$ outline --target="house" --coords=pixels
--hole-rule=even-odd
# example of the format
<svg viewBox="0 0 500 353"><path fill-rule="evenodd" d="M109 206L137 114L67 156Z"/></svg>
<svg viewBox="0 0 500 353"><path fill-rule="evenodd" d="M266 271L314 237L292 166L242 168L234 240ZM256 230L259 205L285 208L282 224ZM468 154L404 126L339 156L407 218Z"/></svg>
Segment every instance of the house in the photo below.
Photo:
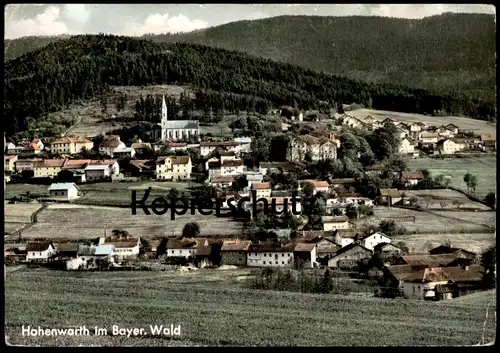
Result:
<svg viewBox="0 0 500 353"><path fill-rule="evenodd" d="M327 260L335 255L340 248L340 246L335 243L335 240L328 237L329 238L325 237L320 240L320 241L316 243L316 249L318 260L318 261L327 264ZM324 261L322 260L326 260L326 263Z"/></svg>
<svg viewBox="0 0 500 353"><path fill-rule="evenodd" d="M192 167L191 160L190 156L163 156L157 158L156 165L156 178L160 180L174 180L178 181L183 180L190 180L191 176Z"/></svg>
<svg viewBox="0 0 500 353"><path fill-rule="evenodd" d="M264 176L264 175L258 172L246 171L244 171L243 174L245 177L247 181L247 187L251 187L252 184L255 184L262 183Z"/></svg>
<svg viewBox="0 0 500 353"><path fill-rule="evenodd" d="M294 138L290 141L290 144L287 150L287 160L291 162L303 161L309 158L313 161L328 160L332 160L337 158L337 145L329 139L325 137L316 138L310 135L302 135Z"/></svg>
<svg viewBox="0 0 500 353"><path fill-rule="evenodd" d="M420 266L423 268L442 267L446 267L452 263L457 259L457 255L453 254L437 254L433 255L427 254L418 254L414 255L404 255L400 257L397 263L403 265Z"/></svg>
<svg viewBox="0 0 500 353"><path fill-rule="evenodd" d="M90 164L85 167L85 178L87 182L103 181L108 180L111 178L110 167L107 165L92 165Z"/></svg>
<svg viewBox="0 0 500 353"><path fill-rule="evenodd" d="M370 206L373 205L373 201L367 197L362 194L358 193L338 193L335 198L331 198L327 200L336 200L337 203L345 204L362 205ZM328 206L328 201L327 204Z"/></svg>
<svg viewBox="0 0 500 353"><path fill-rule="evenodd" d="M40 178L41 177L56 177L62 169L66 161L65 159L46 159L46 160L35 162L34 167L34 177Z"/></svg>
<svg viewBox="0 0 500 353"><path fill-rule="evenodd" d="M422 131L422 127L421 124L417 123L413 123L409 125L409 130L412 135L415 135Z"/></svg>
<svg viewBox="0 0 500 353"><path fill-rule="evenodd" d="M484 147L496 148L496 137L493 137L489 135L481 135L481 142Z"/></svg>
<svg viewBox="0 0 500 353"><path fill-rule="evenodd" d="M16 154L16 145L14 143L10 142L9 142L5 144L5 151L3 151L7 153L8 154Z"/></svg>
<svg viewBox="0 0 500 353"><path fill-rule="evenodd" d="M221 170L221 174L222 176L231 175L241 175L244 171L244 162L241 160L224 160L226 161L221 161L220 170Z"/></svg>
<svg viewBox="0 0 500 353"><path fill-rule="evenodd" d="M213 160L213 159L206 162L206 168L208 171L208 176L209 180L212 180L212 178L217 177L222 175L221 168L221 162L215 158L214 159L216 160Z"/></svg>
<svg viewBox="0 0 500 353"><path fill-rule="evenodd" d="M247 254L247 266L252 267L293 267L294 263L294 254L295 244L291 243L287 244L280 243L274 244L268 243L266 244L251 244Z"/></svg>
<svg viewBox="0 0 500 353"><path fill-rule="evenodd" d="M299 169L295 164L288 162L273 162L269 163L259 163L259 173L263 175L265 175L269 173L276 173L283 172L283 174L286 174L290 172L294 172L298 170Z"/></svg>
<svg viewBox="0 0 500 353"><path fill-rule="evenodd" d="M365 125L366 124L359 119L358 118L347 115L344 115L344 116L340 118L342 125L352 128L359 128Z"/></svg>
<svg viewBox="0 0 500 353"><path fill-rule="evenodd" d="M217 148L219 147L224 149L227 151L233 151L239 153L240 151L240 143L233 141L201 141L200 144L200 154L203 158L207 156Z"/></svg>
<svg viewBox="0 0 500 353"><path fill-rule="evenodd" d="M423 131L420 135L419 141L424 144L434 144L438 142L439 138L439 134L434 132Z"/></svg>
<svg viewBox="0 0 500 353"><path fill-rule="evenodd" d="M221 249L221 264L225 265L246 266L247 264L247 254L250 249L251 241L247 240L224 240Z"/></svg>
<svg viewBox="0 0 500 353"><path fill-rule="evenodd" d="M410 299L431 300L450 299L460 295L459 288L461 284L471 284L476 290L480 288L480 284L483 278L484 270L483 266L473 265L473 266L438 268L427 268L416 271L403 277L403 293L404 297Z"/></svg>
<svg viewBox="0 0 500 353"><path fill-rule="evenodd" d="M453 138L455 135L453 131L446 128L439 128L437 132L441 138Z"/></svg>
<svg viewBox="0 0 500 353"><path fill-rule="evenodd" d="M18 159L15 163L15 168L17 172L29 171L33 171L34 173L34 167L37 162L43 161L43 159L39 158L34 158L32 159Z"/></svg>
<svg viewBox="0 0 500 353"><path fill-rule="evenodd" d="M213 264L212 249L212 245L217 241L211 241L207 238L196 238L197 247L195 253L195 263L197 267L202 268L209 266Z"/></svg>
<svg viewBox="0 0 500 353"><path fill-rule="evenodd" d="M396 204L402 200L401 194L400 193L398 189L380 189L379 192L379 203L382 205L386 205L390 207Z"/></svg>
<svg viewBox="0 0 500 353"><path fill-rule="evenodd" d="M342 187L346 189L354 185L355 183L355 179L353 178L342 178L340 179L330 179L330 184L333 188L337 188Z"/></svg>
<svg viewBox="0 0 500 353"><path fill-rule="evenodd" d="M402 126L401 126L402 124L395 129L397 130L399 135L398 135L400 139L403 139L410 135L410 131Z"/></svg>
<svg viewBox="0 0 500 353"><path fill-rule="evenodd" d="M424 179L424 175L423 175L422 171L403 171L400 177L400 181L406 186L413 186L417 185L420 181Z"/></svg>
<svg viewBox="0 0 500 353"><path fill-rule="evenodd" d="M351 230L337 230L334 234L334 240L336 244L342 248L350 244L354 243L354 239L358 236L358 232Z"/></svg>
<svg viewBox="0 0 500 353"><path fill-rule="evenodd" d="M381 255L382 259L387 259L393 257L401 256L402 252L400 248L395 245L391 243L385 243L381 242L374 246L373 250L375 253L379 253Z"/></svg>
<svg viewBox="0 0 500 353"><path fill-rule="evenodd" d="M215 176L211 177L209 182L211 186L216 187L223 188L230 187L235 181L235 177L231 175L226 175L228 176Z"/></svg>
<svg viewBox="0 0 500 353"><path fill-rule="evenodd" d="M56 250L51 241L40 241L38 242L28 242L26 245L26 261L31 262L46 262L56 254Z"/></svg>
<svg viewBox="0 0 500 353"><path fill-rule="evenodd" d="M141 243L139 237L135 238L131 237L112 237L104 239L103 245L110 245L114 246L116 258L122 260L135 258L139 256Z"/></svg>
<svg viewBox="0 0 500 353"><path fill-rule="evenodd" d="M337 149L339 149L341 145L341 135L337 133L331 132L328 134L328 138L337 146Z"/></svg>
<svg viewBox="0 0 500 353"><path fill-rule="evenodd" d="M158 143L153 143L152 145L154 152L165 152L168 154L172 151L187 151L188 149L188 144L184 142L168 142L170 141L164 142L162 141Z"/></svg>
<svg viewBox="0 0 500 353"><path fill-rule="evenodd" d="M406 154L413 154L415 151L416 143L413 139L406 137L401 140L399 148L399 153Z"/></svg>
<svg viewBox="0 0 500 353"><path fill-rule="evenodd" d="M349 268L353 268L357 266L360 261L367 260L372 256L372 251L359 244L355 243L350 244L340 248L335 255L328 260L328 267Z"/></svg>
<svg viewBox="0 0 500 353"><path fill-rule="evenodd" d="M103 140L99 146L99 153L110 156L112 156L114 151L117 149L122 149L126 148L126 144L121 141L120 136L116 135L105 135Z"/></svg>
<svg viewBox="0 0 500 353"><path fill-rule="evenodd" d="M139 160L135 159L130 161L130 163L127 168L124 169L124 173L130 174L132 176L138 177L143 176L154 177L156 173L156 160Z"/></svg>
<svg viewBox="0 0 500 353"><path fill-rule="evenodd" d="M240 153L250 153L251 151L251 147L252 137L235 137L234 140L235 142L240 144Z"/></svg>
<svg viewBox="0 0 500 353"><path fill-rule="evenodd" d="M376 164L369 166L365 167L365 174L372 176L379 176L385 172L389 170L388 169L385 165L381 164Z"/></svg>
<svg viewBox="0 0 500 353"><path fill-rule="evenodd" d="M56 248L57 256L61 259L68 259L77 258L78 248L80 244L78 243L59 243Z"/></svg>
<svg viewBox="0 0 500 353"><path fill-rule="evenodd" d="M80 182L81 183L86 182L86 175L85 168L90 164L91 160L75 160L67 159L61 169L61 171L59 174L59 179L62 181Z"/></svg>
<svg viewBox="0 0 500 353"><path fill-rule="evenodd" d="M345 230L351 228L350 226L349 219L347 216L322 216L323 223L323 227L324 231L329 231L339 229Z"/></svg>
<svg viewBox="0 0 500 353"><path fill-rule="evenodd" d="M167 258L185 260L194 259L196 255L196 251L198 247L198 244L196 240L191 238L181 238L183 239L175 238L169 238L167 241L167 249L166 256Z"/></svg>
<svg viewBox="0 0 500 353"><path fill-rule="evenodd" d="M317 262L317 251L315 243L301 242L296 242L293 252L294 256L294 262L298 268L311 268L315 267L318 263Z"/></svg>
<svg viewBox="0 0 500 353"><path fill-rule="evenodd" d="M80 190L75 183L52 183L48 189L51 198L64 199L69 200L77 198Z"/></svg>
<svg viewBox="0 0 500 353"><path fill-rule="evenodd" d="M153 150L151 144L151 143L136 142L131 144L131 150L132 148L135 152L135 153L140 155L147 154L153 152Z"/></svg>
<svg viewBox="0 0 500 353"><path fill-rule="evenodd" d="M8 171L11 172L15 171L16 163L17 159L18 161L18 156L16 155L4 155L4 171Z"/></svg>
<svg viewBox="0 0 500 353"><path fill-rule="evenodd" d="M459 132L459 127L453 124L449 124L445 126L445 128L451 131L455 135L457 135Z"/></svg>
<svg viewBox="0 0 500 353"><path fill-rule="evenodd" d="M376 232L372 234L361 238L359 242L362 245L366 248L373 251L375 247L376 246L381 243L391 243L391 239L386 235L380 232Z"/></svg>
<svg viewBox="0 0 500 353"><path fill-rule="evenodd" d="M66 262L66 270L93 269L98 268L102 264L113 264L115 261L115 249L113 245L79 245L77 253L77 257L75 259L71 259Z"/></svg>
<svg viewBox="0 0 500 353"><path fill-rule="evenodd" d="M118 147L120 148L115 148L112 153L113 157L116 158L134 158L136 154L136 152L134 148L132 147Z"/></svg>
<svg viewBox="0 0 500 353"><path fill-rule="evenodd" d="M55 140L51 142L50 147L50 152L54 154L76 154L82 152L83 149L88 151L93 149L94 143L88 139L80 136L74 137L63 137Z"/></svg>
<svg viewBox="0 0 500 353"><path fill-rule="evenodd" d="M299 181L302 186L302 189L307 183L313 187L313 195L317 194L315 193L322 192L328 194L329 192L329 185L327 181L313 180L303 180Z"/></svg>
<svg viewBox="0 0 500 353"><path fill-rule="evenodd" d="M251 188L256 192L256 197L258 198L263 197L267 198L271 197L271 183L267 182L265 183L253 183Z"/></svg>
<svg viewBox="0 0 500 353"><path fill-rule="evenodd" d="M465 257L473 259L477 256L477 254L473 252L460 248L455 248L448 245L440 245L430 250L429 253L431 255L449 254L453 254L458 257Z"/></svg>
<svg viewBox="0 0 500 353"><path fill-rule="evenodd" d="M457 140L451 139L444 139L442 140L437 142L436 149L440 152L438 153L447 155L448 154L454 154L465 149L466 145L462 143Z"/></svg>

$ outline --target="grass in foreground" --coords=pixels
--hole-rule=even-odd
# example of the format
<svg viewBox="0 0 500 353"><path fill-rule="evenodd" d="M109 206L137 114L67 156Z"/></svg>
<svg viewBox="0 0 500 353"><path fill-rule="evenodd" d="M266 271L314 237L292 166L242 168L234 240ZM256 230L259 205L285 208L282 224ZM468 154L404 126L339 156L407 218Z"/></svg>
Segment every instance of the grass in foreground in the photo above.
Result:
<svg viewBox="0 0 500 353"><path fill-rule="evenodd" d="M59 345L93 344L106 345L184 345L309 346L432 345L474 345L481 341L487 303L492 302L490 312L496 309L495 291L483 293L475 302L431 302L350 297L346 296L276 292L251 290L230 286L222 281L219 285L209 285L201 280L203 273L183 275L159 272L139 273L76 273L27 270L9 273L6 284L5 326L9 341L14 344ZM163 337L122 337L112 336L22 337L21 325L41 326L45 328L64 328L85 325L89 327L97 326L110 328L112 324L131 328L170 324L182 324L182 336L174 340ZM485 330L486 342L495 339L495 324L490 321Z"/></svg>

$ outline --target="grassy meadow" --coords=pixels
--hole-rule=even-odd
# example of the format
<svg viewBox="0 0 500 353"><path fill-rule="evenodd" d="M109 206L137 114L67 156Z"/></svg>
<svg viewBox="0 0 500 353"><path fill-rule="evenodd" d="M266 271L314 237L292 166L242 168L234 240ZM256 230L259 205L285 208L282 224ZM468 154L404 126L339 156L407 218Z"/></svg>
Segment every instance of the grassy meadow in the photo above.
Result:
<svg viewBox="0 0 500 353"><path fill-rule="evenodd" d="M293 293L251 290L228 284L227 275L212 279L211 284L203 280L203 270L196 274L172 272L75 273L28 269L8 273L5 288L5 328L9 343L47 346L56 344L60 346L82 345L187 346L317 346L477 345L481 340L487 304L491 313L496 309L495 291L476 294L474 302L464 301L430 302L396 299L361 298L336 295ZM41 326L45 328L102 327L110 329L112 324L130 328L145 328L149 333L149 325L181 325L181 336L172 338L163 336L93 336L27 337L21 335L21 325ZM486 343L495 339L495 325L491 314L484 331ZM31 289L35 282L36 290Z"/></svg>

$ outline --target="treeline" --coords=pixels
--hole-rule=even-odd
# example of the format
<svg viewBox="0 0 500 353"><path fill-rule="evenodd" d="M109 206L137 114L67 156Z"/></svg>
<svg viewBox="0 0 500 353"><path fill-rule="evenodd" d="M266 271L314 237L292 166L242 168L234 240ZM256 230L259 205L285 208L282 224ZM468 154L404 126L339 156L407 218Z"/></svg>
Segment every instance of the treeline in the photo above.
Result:
<svg viewBox="0 0 500 353"><path fill-rule="evenodd" d="M431 113L437 110L444 110L451 114L468 116L480 119L486 119L495 115L495 102L472 99L462 95L436 95L423 90L391 85L378 85L325 74L287 64L278 63L240 53L198 45L184 44L166 44L132 38L106 35L82 35L50 44L43 48L6 63L4 78L4 116L8 122L6 132L10 134L26 129L28 118L37 119L47 113L59 110L74 102L91 98L106 90L107 85L127 86L137 85L191 84L202 91L208 89L222 94L224 105L245 105L250 96L256 103L263 101L269 106L291 105L295 101L300 109L317 108L322 101L333 105L351 102L372 103L372 108L417 113Z"/></svg>

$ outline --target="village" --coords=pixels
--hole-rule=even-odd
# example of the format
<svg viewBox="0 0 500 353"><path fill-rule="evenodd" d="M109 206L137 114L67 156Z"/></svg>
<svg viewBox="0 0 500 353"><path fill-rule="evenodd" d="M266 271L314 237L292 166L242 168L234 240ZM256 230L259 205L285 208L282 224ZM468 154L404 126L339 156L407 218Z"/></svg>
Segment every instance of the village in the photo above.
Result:
<svg viewBox="0 0 500 353"><path fill-rule="evenodd" d="M404 233L401 226L389 217L375 225L362 226L359 220L373 215L373 207L427 210L430 198L412 194L417 190L427 191L430 196L449 187L450 181L442 177L437 179L425 170L409 170L403 161L425 157L457 157L461 154L496 155L496 140L494 136L463 131L456 125L435 126L421 122L404 122L391 118L379 120L371 116L357 118L347 113L336 113L327 118L288 107L274 111L283 121L283 132L292 132L282 161L258 161L256 137L234 137L230 139L202 139L198 120L169 120L164 96L162 113L153 142L136 141L126 145L119 135L106 135L95 138L80 136L67 136L44 141L39 138L15 144L5 140L5 190L20 184L46 188L44 195L33 196L29 192L6 200L6 206L34 202L43 206L78 202L85 193L84 186L145 181L192 185L191 191L182 195L187 198L202 193L212 199L225 198L244 199L243 229L230 236L203 233L196 222L186 222L180 235L151 238L148 234L132 234L118 227L103 236L63 241L41 231L37 238L23 240L21 232L8 235L16 240L5 244L5 260L7 264L27 264L71 271L135 269L149 269L147 263L171 264L186 269L229 267L300 269L330 269L334 271L366 271L367 266L377 269L380 286L393 289L390 295L414 299L433 300L449 299L485 289L484 277L497 269L485 268L479 253L445 244L438 245L425 252L412 252L397 237ZM395 136L396 149L386 153L388 164L366 162L360 174L338 177L341 173L329 173L342 152L344 169L348 170L347 155L352 160L363 158L367 148L354 138L372 134L383 141L386 136ZM495 207L472 192L463 197L479 205L476 211ZM292 192L299 192L298 215L292 215ZM280 215L268 215L262 209L272 204ZM453 204L458 210L466 202L456 199ZM477 181L466 182L473 192ZM326 122L330 128L317 127Z"/></svg>

